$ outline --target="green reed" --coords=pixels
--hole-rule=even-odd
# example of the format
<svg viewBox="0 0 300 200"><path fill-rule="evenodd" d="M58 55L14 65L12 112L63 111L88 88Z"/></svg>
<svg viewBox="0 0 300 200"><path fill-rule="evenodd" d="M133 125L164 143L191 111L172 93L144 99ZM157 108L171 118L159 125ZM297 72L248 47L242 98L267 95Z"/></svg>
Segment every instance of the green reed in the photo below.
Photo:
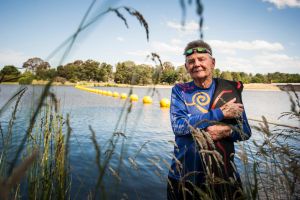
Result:
<svg viewBox="0 0 300 200"><path fill-rule="evenodd" d="M68 141L66 138L66 134L63 133L63 129L65 120L60 113L55 111L54 101L51 99L47 99L46 105L42 108L34 130L29 138L28 138L25 155L30 154L35 149L39 149L39 155L28 172L27 182L28 186L28 192L30 199L46 199L50 198L59 199L68 199L70 196L70 183L71 185L70 177L69 164L66 149Z"/></svg>
<svg viewBox="0 0 300 200"><path fill-rule="evenodd" d="M33 113L34 119L29 121L28 128L20 143L18 139L12 138L13 134L18 134L12 131L14 127L14 121L16 120L19 103L25 91L18 95L15 105L13 109L11 118L7 126L7 132L1 129L2 135L2 141L0 165L0 183L2 186L0 190L0 197L4 199L14 199L24 197L31 199L47 199L51 198L60 199L67 199L70 195L70 179L68 155L67 150L69 135L69 130L66 139L63 129L65 121L57 109L57 100L50 94L39 101L45 101L43 105L38 107ZM12 153L16 148L17 153L22 152L21 157L15 156L11 162ZM20 194L20 187L29 190L24 194ZM23 176L27 177L21 182ZM18 159L21 163L17 165ZM18 144L17 148L14 144ZM17 133L21 136L23 134Z"/></svg>

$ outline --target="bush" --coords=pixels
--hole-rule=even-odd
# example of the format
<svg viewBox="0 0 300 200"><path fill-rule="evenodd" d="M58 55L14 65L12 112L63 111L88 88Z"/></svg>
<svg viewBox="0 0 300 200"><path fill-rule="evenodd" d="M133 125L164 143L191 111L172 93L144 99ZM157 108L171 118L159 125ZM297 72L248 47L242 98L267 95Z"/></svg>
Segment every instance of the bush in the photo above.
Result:
<svg viewBox="0 0 300 200"><path fill-rule="evenodd" d="M69 80L71 83L77 83L78 80L74 78L73 78Z"/></svg>
<svg viewBox="0 0 300 200"><path fill-rule="evenodd" d="M30 84L31 84L34 78L34 75L33 74L29 72L25 72L22 76L23 77L19 78L19 84L25 85Z"/></svg>
<svg viewBox="0 0 300 200"><path fill-rule="evenodd" d="M60 84L65 84L65 83L67 80L65 78L61 77L57 76L59 77L55 77L54 81L57 82L62 83Z"/></svg>

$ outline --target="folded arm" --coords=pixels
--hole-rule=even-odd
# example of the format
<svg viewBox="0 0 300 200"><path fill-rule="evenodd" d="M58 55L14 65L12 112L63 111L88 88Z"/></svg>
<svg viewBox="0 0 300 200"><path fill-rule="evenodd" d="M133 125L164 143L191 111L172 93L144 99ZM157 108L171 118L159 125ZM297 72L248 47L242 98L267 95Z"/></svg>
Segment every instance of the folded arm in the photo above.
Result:
<svg viewBox="0 0 300 200"><path fill-rule="evenodd" d="M248 123L247 117L245 112L243 110L241 117L237 118L238 124L232 127L228 125L215 125L207 127L206 130L211 136L214 141L215 141L219 140L223 138L230 137L233 142L247 140L249 139L251 135L251 131L250 127Z"/></svg>
<svg viewBox="0 0 300 200"><path fill-rule="evenodd" d="M170 111L171 123L173 131L175 135L182 135L191 134L191 129L190 131L189 125L194 126L192 127L203 129L209 126L210 125L209 121L220 121L224 119L224 117L223 113L220 108L210 110L209 112L201 114L192 115L188 113L187 108L184 102L184 99L176 88L177 87L173 87L171 97L171 106Z"/></svg>

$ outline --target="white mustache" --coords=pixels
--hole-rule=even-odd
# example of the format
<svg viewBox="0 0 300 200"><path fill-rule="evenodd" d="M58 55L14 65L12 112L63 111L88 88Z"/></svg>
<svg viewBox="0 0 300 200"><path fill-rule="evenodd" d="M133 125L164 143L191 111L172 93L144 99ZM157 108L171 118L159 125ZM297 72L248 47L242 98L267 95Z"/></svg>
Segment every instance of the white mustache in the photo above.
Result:
<svg viewBox="0 0 300 200"><path fill-rule="evenodd" d="M206 71L200 67L195 67L193 68L192 68L191 72Z"/></svg>

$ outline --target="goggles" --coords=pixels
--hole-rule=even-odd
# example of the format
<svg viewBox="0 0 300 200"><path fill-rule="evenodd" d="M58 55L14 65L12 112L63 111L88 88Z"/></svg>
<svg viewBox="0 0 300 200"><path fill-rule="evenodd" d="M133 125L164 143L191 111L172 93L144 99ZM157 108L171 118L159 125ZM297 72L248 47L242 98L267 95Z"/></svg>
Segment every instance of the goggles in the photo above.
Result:
<svg viewBox="0 0 300 200"><path fill-rule="evenodd" d="M212 51L207 50L209 49L198 47L194 48L192 48L185 51L184 54L186 56L188 56L194 53L194 52L201 53L207 53L211 55L212 55L211 52Z"/></svg>

